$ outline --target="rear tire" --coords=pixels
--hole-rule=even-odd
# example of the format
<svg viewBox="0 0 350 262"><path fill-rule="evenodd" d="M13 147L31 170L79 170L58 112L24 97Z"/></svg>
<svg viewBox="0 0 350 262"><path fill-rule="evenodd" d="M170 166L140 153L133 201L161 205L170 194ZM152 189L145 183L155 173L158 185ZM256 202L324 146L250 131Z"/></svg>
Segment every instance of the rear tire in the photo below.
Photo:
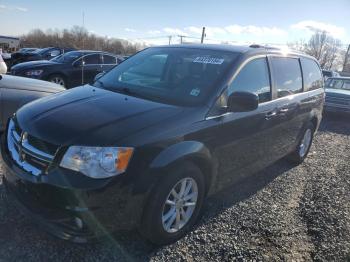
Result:
<svg viewBox="0 0 350 262"><path fill-rule="evenodd" d="M313 141L314 134L315 130L315 126L310 122L305 128L303 132L303 134L300 140L296 149L291 154L287 156L288 161L294 164L300 164L304 161L308 154Z"/></svg>
<svg viewBox="0 0 350 262"><path fill-rule="evenodd" d="M139 231L144 238L157 245L163 245L171 243L181 238L192 228L199 216L205 194L205 187L204 176L197 166L190 162L185 162L170 170L154 188L145 206L143 216L140 224Z"/></svg>

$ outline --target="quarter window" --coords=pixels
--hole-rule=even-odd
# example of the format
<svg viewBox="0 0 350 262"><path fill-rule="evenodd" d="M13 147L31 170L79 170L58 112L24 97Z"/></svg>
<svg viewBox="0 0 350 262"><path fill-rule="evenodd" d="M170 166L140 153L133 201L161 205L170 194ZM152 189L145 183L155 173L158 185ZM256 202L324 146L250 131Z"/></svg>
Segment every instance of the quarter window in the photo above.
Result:
<svg viewBox="0 0 350 262"><path fill-rule="evenodd" d="M320 70L319 67L316 62L310 59L302 58L301 61L302 68L303 72L304 84L304 90L307 91L314 90L320 88L322 88L323 84L323 78Z"/></svg>
<svg viewBox="0 0 350 262"><path fill-rule="evenodd" d="M266 58L258 58L248 63L239 73L231 84L228 90L230 94L236 91L242 91L254 93L259 96L259 103L265 102L270 100L271 98L270 82L269 77L269 72L267 64Z"/></svg>
<svg viewBox="0 0 350 262"><path fill-rule="evenodd" d="M302 81L301 70L299 60L295 58L279 57L272 57L271 60L274 76L275 85L277 93L278 98L302 92Z"/></svg>

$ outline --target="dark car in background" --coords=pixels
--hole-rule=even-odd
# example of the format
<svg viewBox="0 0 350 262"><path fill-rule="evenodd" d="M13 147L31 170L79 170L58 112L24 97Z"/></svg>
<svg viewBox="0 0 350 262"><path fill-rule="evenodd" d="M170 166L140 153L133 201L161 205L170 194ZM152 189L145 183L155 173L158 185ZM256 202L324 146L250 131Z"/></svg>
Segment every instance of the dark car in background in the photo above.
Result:
<svg viewBox="0 0 350 262"><path fill-rule="evenodd" d="M324 70L323 68L322 72L325 82L328 78L333 77L338 77L341 75L338 72L330 70Z"/></svg>
<svg viewBox="0 0 350 262"><path fill-rule="evenodd" d="M1 152L4 162L4 184L36 219L40 225L59 237L81 243L99 235L122 229L138 228L143 236L156 244L165 244L179 239L192 228L200 213L205 197L226 187L284 157L295 163L300 163L306 158L322 117L324 97L323 78L317 61L312 57L299 53L256 46L196 45L178 45L148 48L127 59L98 79L93 86L85 85L34 102L21 108L10 122L1 144Z"/></svg>
<svg viewBox="0 0 350 262"><path fill-rule="evenodd" d="M118 63L119 56L101 51L90 51L82 50L80 51L74 51L63 54L51 60L33 61L19 64L11 68L11 74L13 75L27 77L49 81L58 84L67 88L71 88L80 85L93 82L96 75L109 70Z"/></svg>
<svg viewBox="0 0 350 262"><path fill-rule="evenodd" d="M19 108L27 103L40 98L56 93L66 90L59 85L42 81L31 79L6 75L0 75L0 133L5 129L7 122Z"/></svg>
<svg viewBox="0 0 350 262"><path fill-rule="evenodd" d="M324 110L327 112L350 113L350 77L333 77L327 79L325 86L325 90L326 94Z"/></svg>
<svg viewBox="0 0 350 262"><path fill-rule="evenodd" d="M74 50L75 49L69 48L49 47L41 49L37 49L33 51L24 50L24 52L16 52L11 55L11 59L10 63L11 67L17 64L30 61L45 60L49 60L64 53Z"/></svg>

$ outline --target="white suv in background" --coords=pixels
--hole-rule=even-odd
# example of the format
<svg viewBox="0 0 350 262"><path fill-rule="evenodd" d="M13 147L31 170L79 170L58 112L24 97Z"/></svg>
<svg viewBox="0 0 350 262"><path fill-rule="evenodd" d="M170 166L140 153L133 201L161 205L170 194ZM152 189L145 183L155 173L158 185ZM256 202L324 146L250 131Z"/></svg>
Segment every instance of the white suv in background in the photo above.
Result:
<svg viewBox="0 0 350 262"><path fill-rule="evenodd" d="M0 56L0 74L6 74L7 70L7 66L3 59L1 53Z"/></svg>

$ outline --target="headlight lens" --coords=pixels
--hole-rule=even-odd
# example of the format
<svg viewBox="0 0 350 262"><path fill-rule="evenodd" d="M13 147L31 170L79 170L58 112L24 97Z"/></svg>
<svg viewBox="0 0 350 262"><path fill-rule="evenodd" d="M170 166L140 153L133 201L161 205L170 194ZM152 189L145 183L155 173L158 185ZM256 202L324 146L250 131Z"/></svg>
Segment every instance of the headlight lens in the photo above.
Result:
<svg viewBox="0 0 350 262"><path fill-rule="evenodd" d="M126 171L134 149L130 147L93 147L75 146L71 146L67 151L64 156L59 166L69 169L80 172L89 177L94 178L106 178L118 175Z"/></svg>
<svg viewBox="0 0 350 262"><path fill-rule="evenodd" d="M25 71L25 75L30 76L38 76L42 74L43 70L31 70L26 72Z"/></svg>

